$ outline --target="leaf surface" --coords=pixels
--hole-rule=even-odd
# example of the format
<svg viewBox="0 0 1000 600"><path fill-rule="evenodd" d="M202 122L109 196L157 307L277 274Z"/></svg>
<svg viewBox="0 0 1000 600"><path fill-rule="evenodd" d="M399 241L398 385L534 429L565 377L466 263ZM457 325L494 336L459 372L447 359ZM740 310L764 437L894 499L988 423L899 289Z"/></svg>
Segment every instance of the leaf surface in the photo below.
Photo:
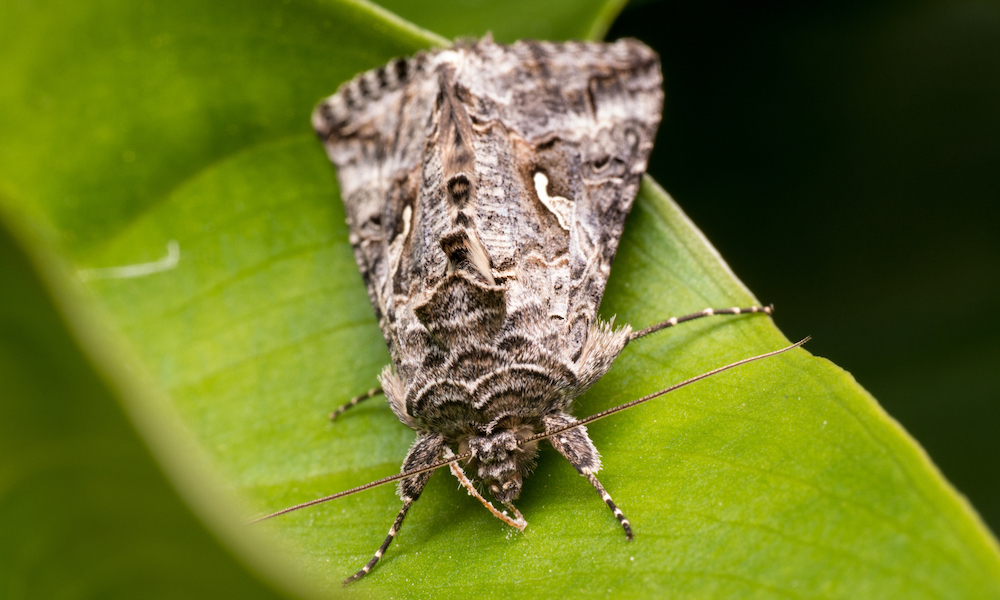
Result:
<svg viewBox="0 0 1000 600"><path fill-rule="evenodd" d="M207 529L188 503L201 503L201 515L218 512L203 503L232 504L218 489L209 501L195 486L207 482L189 472L199 471L197 459L178 465L178 457L190 457L179 438L158 437L151 422L159 418L142 391L133 386L104 335L94 330L94 315L67 283L61 261L25 248L24 239L0 217L0 390L0 574L0 589L4 598L218 598L273 599L294 597L290 587L277 591L274 572L251 547L246 531L234 534L232 526ZM149 449L166 441L175 443L156 459ZM174 478L166 477L161 467L174 462ZM181 494L176 487L184 478L188 484ZM258 569L247 570L246 560L253 561ZM219 544L219 535L227 539L229 547Z"/></svg>
<svg viewBox="0 0 1000 600"><path fill-rule="evenodd" d="M366 3L337 1L272 3L127 3L108 0L86 5L4 5L0 19L23 32L0 37L0 58L15 84L0 91L0 185L7 207L40 231L91 276L90 288L163 393L161 410L174 410L223 480L263 513L395 473L415 433L398 423L382 400L371 400L332 424L324 417L342 401L371 387L388 356L352 256L333 171L309 128L308 115L316 101L355 73L442 39ZM1000 595L1000 562L995 541L914 443L850 377L835 366L801 350L740 368L590 427L605 462L601 480L635 526L636 540L629 543L593 489L550 449L545 449L518 505L531 524L523 534L509 530L464 493L446 473L436 474L377 571L348 591L375 595L455 597L501 589L510 597L637 595L663 597L986 597ZM665 193L647 179L628 223L601 312L638 327L696 310L757 302ZM604 379L576 403L575 415L591 414L715 367L787 344L769 318L752 315L701 320L634 342ZM385 487L255 526L273 539L273 550L298 566L300 577L330 591L372 556L399 507L391 487ZM411 18L448 35L493 30L500 40L533 34L529 9L483 19L441 0ZM551 35L569 37L599 30L615 3L560 7ZM146 276L99 269L160 261L175 242L180 260Z"/></svg>

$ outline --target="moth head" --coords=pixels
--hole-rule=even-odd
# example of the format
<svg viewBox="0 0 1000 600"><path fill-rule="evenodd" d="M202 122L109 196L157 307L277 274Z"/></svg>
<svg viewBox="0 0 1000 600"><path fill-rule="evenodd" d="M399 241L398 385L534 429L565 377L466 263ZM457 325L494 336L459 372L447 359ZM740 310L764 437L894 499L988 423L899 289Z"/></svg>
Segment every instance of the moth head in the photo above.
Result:
<svg viewBox="0 0 1000 600"><path fill-rule="evenodd" d="M537 443L518 444L535 433L531 428L504 428L481 435L471 437L460 444L460 452L468 451L472 453L469 463L479 479L486 485L494 498L503 503L511 502L519 497L523 483L523 477L533 469L537 452Z"/></svg>

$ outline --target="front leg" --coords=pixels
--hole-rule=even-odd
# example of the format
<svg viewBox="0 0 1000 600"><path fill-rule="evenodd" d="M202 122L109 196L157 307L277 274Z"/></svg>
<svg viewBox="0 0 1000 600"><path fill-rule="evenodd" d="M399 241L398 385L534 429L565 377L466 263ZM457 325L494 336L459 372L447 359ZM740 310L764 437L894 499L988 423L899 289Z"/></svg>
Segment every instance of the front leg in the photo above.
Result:
<svg viewBox="0 0 1000 600"><path fill-rule="evenodd" d="M634 536L629 522L596 477L596 473L600 470L601 464L599 454L586 432L586 427L582 426L567 430L548 438L550 442L574 467L582 476L586 477L619 521L625 532L627 539L631 540ZM565 413L560 412L551 414L544 418L544 425L547 432L555 430L575 423L576 419Z"/></svg>
<svg viewBox="0 0 1000 600"><path fill-rule="evenodd" d="M416 474L400 481L397 492L403 502L403 506L390 528L387 536L370 561L356 573L343 581L345 586L359 579L368 573L382 557L398 532L405 517L410 507L419 497L434 471L428 471L423 473ZM401 467L401 473L425 467L439 460L445 447L444 439L439 435L419 435L411 447Z"/></svg>

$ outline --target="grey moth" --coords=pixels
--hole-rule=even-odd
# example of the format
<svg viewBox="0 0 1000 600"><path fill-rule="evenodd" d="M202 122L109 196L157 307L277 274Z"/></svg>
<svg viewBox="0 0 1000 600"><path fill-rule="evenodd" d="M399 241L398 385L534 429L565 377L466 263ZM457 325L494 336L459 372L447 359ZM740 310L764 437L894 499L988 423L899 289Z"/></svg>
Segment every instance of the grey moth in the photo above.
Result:
<svg viewBox="0 0 1000 600"><path fill-rule="evenodd" d="M382 557L435 468L458 456L473 478L517 518L495 511L454 462L452 472L495 514L517 527L525 523L513 504L533 466L539 443L545 438L593 486L631 539L632 527L597 478L601 458L587 431L571 414L573 400L605 374L628 341L679 322L713 314L771 311L767 308L708 309L637 332L599 320L598 310L625 222L646 167L663 105L662 77L657 54L638 41L496 44L489 37L395 61L357 76L316 107L312 123L336 168L354 254L392 359L379 378L381 386L352 400L334 414L382 392L398 420L418 433L403 463L397 490L403 505L376 555L345 583L366 575Z"/></svg>

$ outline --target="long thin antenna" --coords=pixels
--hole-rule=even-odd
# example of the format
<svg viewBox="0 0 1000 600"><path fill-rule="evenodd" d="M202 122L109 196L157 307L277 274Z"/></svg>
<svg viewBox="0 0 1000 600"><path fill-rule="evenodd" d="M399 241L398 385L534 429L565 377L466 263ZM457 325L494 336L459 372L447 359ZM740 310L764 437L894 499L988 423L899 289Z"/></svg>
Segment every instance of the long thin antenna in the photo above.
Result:
<svg viewBox="0 0 1000 600"><path fill-rule="evenodd" d="M270 514L253 519L249 523L255 523L298 510L337 499L415 475L442 467L457 461L472 457L472 452L465 452L431 464L424 467L406 472L385 477L354 488L289 507Z"/></svg>
<svg viewBox="0 0 1000 600"><path fill-rule="evenodd" d="M649 401L686 386L725 371L748 363L767 358L783 353L798 347L809 341L812 337L808 336L798 342L777 350L743 359L714 369L640 398L614 407L582 419L572 424L547 432L540 433L525 439L518 444L520 445L551 437L571 429L582 426Z"/></svg>
<svg viewBox="0 0 1000 600"><path fill-rule="evenodd" d="M517 445L522 445L557 435L571 429L582 426L649 401L681 388L722 372L745 364L777 355L801 346L812 338L807 337L798 342L774 351L750 357L719 367L638 399L622 404L582 419L572 424L548 432L540 433L520 441ZM337 493L295 505L264 516L253 519L249 523L255 523L301 509L337 499L415 475L433 470L471 457L472 452L465 452L436 462L421 468L389 476Z"/></svg>

